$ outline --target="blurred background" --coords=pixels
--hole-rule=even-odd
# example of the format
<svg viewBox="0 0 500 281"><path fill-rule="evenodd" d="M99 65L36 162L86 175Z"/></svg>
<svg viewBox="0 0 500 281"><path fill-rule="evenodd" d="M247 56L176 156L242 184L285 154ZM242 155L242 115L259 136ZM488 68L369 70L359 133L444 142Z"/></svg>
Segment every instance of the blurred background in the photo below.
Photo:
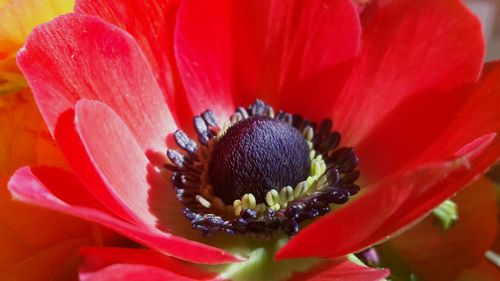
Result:
<svg viewBox="0 0 500 281"><path fill-rule="evenodd" d="M484 32L488 45L486 61L496 60L500 59L500 0L465 0L464 2L468 5L471 10L478 15L482 22Z"/></svg>

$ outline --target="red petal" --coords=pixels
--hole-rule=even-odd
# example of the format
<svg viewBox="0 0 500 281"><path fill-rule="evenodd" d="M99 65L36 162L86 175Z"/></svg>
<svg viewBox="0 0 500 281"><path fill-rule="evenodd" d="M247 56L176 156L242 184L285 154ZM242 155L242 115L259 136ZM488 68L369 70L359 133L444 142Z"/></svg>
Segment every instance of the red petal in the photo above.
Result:
<svg viewBox="0 0 500 281"><path fill-rule="evenodd" d="M144 224L140 218L122 201L119 198L107 184L97 170L85 148L74 124L74 117L75 113L71 110L61 115L58 119L57 127L55 130L56 139L61 150L65 156L72 169L76 174L80 180L95 197L98 200L109 210L123 219L136 224Z"/></svg>
<svg viewBox="0 0 500 281"><path fill-rule="evenodd" d="M114 248L85 248L80 251L83 257L83 261L80 270L80 276L83 280L88 275L114 264L120 264L141 265L150 266L172 272L181 276L191 278L197 280L210 279L216 276L212 273L207 272L189 263L170 257L161 254L150 250L142 249Z"/></svg>
<svg viewBox="0 0 500 281"><path fill-rule="evenodd" d="M374 129L377 124L388 120L391 112L407 99L425 91L430 95L449 90L476 81L480 72L484 55L484 44L480 24L476 17L458 0L423 0L419 1L402 0L400 1L374 1L362 12L362 24L363 28L361 53L345 89L335 104L333 119L337 121L338 128L343 134L346 142L353 146ZM427 107L439 106L439 109L449 111L457 108L444 108L437 103L430 103ZM409 130L392 132L393 135L406 134ZM457 94L457 99L462 98ZM428 126L434 126L431 122Z"/></svg>
<svg viewBox="0 0 500 281"><path fill-rule="evenodd" d="M256 98L262 98L273 105L293 109L314 118L325 109L330 109L332 97L331 93L340 90L345 77L341 77L349 68L347 62L357 54L360 30L357 13L351 2L346 0L274 1L226 1L181 2L175 36L175 49L181 75L185 85L189 101L194 111L199 111L208 107L214 109L220 116L224 117L232 113L234 106L250 104Z"/></svg>
<svg viewBox="0 0 500 281"><path fill-rule="evenodd" d="M500 158L500 141L497 135L500 131L500 111L497 110L500 106L500 85L498 82L500 78L500 62L486 64L482 78L475 87L471 96L464 107L461 109L461 113L427 152L422 154L420 158L409 165L412 166L418 166L422 163L439 161L440 159L449 158L453 155L462 157L471 167L469 173L456 177L450 187L453 191L453 185L460 185L464 186L471 180L469 174L479 175ZM431 191L421 194L420 199L415 200L425 200L427 202L419 204L419 208L426 209L429 203L434 206L451 194L447 188L443 186L436 190L442 190L441 194ZM492 144L482 154L484 155L475 160L470 161L471 154L478 149L484 149L486 144L492 140ZM414 219L421 210L417 209L412 211L406 219L408 221ZM470 143L464 147L463 143ZM400 221L402 225L405 221Z"/></svg>
<svg viewBox="0 0 500 281"><path fill-rule="evenodd" d="M113 1L91 0L81 0L75 2L75 13L80 13L97 16L110 23L111 23L128 32L136 39L137 43L144 53L164 94L171 111L179 123L185 122L184 127L192 128L192 115L181 85L178 76L173 51L173 42L174 24L178 1L146 1L135 0Z"/></svg>
<svg viewBox="0 0 500 281"><path fill-rule="evenodd" d="M495 134L490 134L477 139L464 147L472 145L476 146L474 151L470 152L466 155L462 155L451 163L456 167L462 167L461 168L449 174L447 180L443 181L428 189L419 189L415 190L407 203L398 211L398 215L390 219L391 223L386 226L381 232L375 234L374 236L384 237L420 218L435 208L443 201L457 192L486 172L488 168L498 160L500 153L500 138Z"/></svg>
<svg viewBox="0 0 500 281"><path fill-rule="evenodd" d="M53 135L59 115L74 107L78 100L83 98L100 100L110 106L128 125L143 150L164 151L166 135L175 129L175 125L169 112L150 66L133 38L125 32L94 17L70 14L56 19L35 29L28 38L25 46L18 55L18 63L26 76L42 113L49 128Z"/></svg>
<svg viewBox="0 0 500 281"><path fill-rule="evenodd" d="M500 90L500 62L493 62L485 65L481 78L476 84L457 91L451 91L426 101L415 99L408 100L400 111L406 111L407 116L391 115L394 124L398 123L395 127L386 122L359 145L357 151L362 161L363 174L371 180L375 180L386 175L403 166L414 166L423 162L438 161L451 155L465 144L480 136L500 131L500 95L497 94ZM433 101L438 108L432 109L427 105ZM406 128L403 134L398 127ZM467 98L466 100L455 103L462 98ZM412 149L405 149L411 144ZM453 99L452 94L458 96Z"/></svg>
<svg viewBox="0 0 500 281"><path fill-rule="evenodd" d="M67 200L66 196L71 195L67 190L68 186L80 191L86 190L74 176L62 170L57 169L33 168L26 167L18 170L11 179L8 186L12 194L18 199L24 202L57 211L76 216L89 221L98 223L130 238L142 244L155 249L163 253L174 257L192 262L214 264L239 261L241 260L219 249L196 242L188 240L166 233L153 229L145 229L119 220L102 211L97 210L86 202L81 201L77 203ZM57 190L66 190L58 195ZM64 181L54 180L63 177Z"/></svg>
<svg viewBox="0 0 500 281"><path fill-rule="evenodd" d="M367 188L368 191L348 205L318 220L301 231L295 236L281 249L277 253L275 257L279 260L283 259L301 257L328 257L341 256L370 245L361 245L373 232L387 224L387 218L394 214L408 198L411 193L412 188L421 188L425 186L431 186L449 172L450 166L445 163L424 168L405 175L398 175L379 183L373 187ZM308 247L302 247L306 242Z"/></svg>
<svg viewBox="0 0 500 281"><path fill-rule="evenodd" d="M372 132L359 143L356 147L357 154L360 158L360 169L363 173L363 177L370 182L375 182L393 173L418 157L433 144L452 122L470 94L470 86L459 90L453 90L445 93L436 91L426 91L406 99L381 122L374 128Z"/></svg>
<svg viewBox="0 0 500 281"><path fill-rule="evenodd" d="M138 217L141 224L151 227L158 226L165 230L176 230L182 234L187 230L192 233L191 228L181 213L182 207L176 199L169 182L164 179L152 166L134 139L127 127L117 115L106 105L96 101L80 100L76 106L76 128L81 138L83 144L93 166L104 182L111 196L122 205L130 209L134 216ZM88 186L94 194L99 195L102 191L97 190L98 185Z"/></svg>
<svg viewBox="0 0 500 281"><path fill-rule="evenodd" d="M472 90L469 98L457 117L449 127L442 134L435 142L433 146L412 165L417 165L422 162L434 161L448 157L459 150L465 143L469 143L481 136L493 133L500 133L500 111L497 109L500 108L500 78L500 61L485 64L481 79Z"/></svg>
<svg viewBox="0 0 500 281"><path fill-rule="evenodd" d="M96 101L90 101L82 99L76 105L75 125L87 153L97 172L102 178L109 190L110 194L127 207L146 225L153 227L157 224L156 217L150 212L149 202L150 185L147 181L148 175L148 160L124 123L111 109L104 104ZM90 190L97 186L89 186Z"/></svg>
<svg viewBox="0 0 500 281"><path fill-rule="evenodd" d="M423 166L414 171L390 177L374 186L365 188L369 191L358 199L343 208L324 217L307 227L290 240L276 255L277 259L304 257L327 257L332 258L355 252L372 245L396 233L427 214L440 203L465 186L479 174L484 173L489 166L497 159L500 152L500 141L491 136L487 138L481 138L482 142L476 142L475 150L454 160L431 165ZM309 244L307 248L301 247L305 243Z"/></svg>
<svg viewBox="0 0 500 281"><path fill-rule="evenodd" d="M360 266L348 261L336 262L327 262L319 266L313 268L305 273L297 274L289 281L299 281L303 280L312 281L378 281L389 276L390 272L388 270L384 270Z"/></svg>
<svg viewBox="0 0 500 281"><path fill-rule="evenodd" d="M177 274L168 270L152 266L129 264L114 264L116 265L111 265L94 273L80 274L80 281L121 281L125 280L130 281L144 281L142 280L155 281L175 280L184 281L194 281L197 279L188 278Z"/></svg>

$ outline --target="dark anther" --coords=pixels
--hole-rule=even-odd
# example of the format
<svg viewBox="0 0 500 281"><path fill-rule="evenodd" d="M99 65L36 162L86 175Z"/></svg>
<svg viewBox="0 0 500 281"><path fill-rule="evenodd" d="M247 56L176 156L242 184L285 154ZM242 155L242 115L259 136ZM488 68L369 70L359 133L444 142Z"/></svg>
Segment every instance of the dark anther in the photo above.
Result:
<svg viewBox="0 0 500 281"><path fill-rule="evenodd" d="M334 202L338 200L342 200L343 198L344 192L341 191L337 189L333 189L326 192L325 192L316 198L320 201L327 202Z"/></svg>
<svg viewBox="0 0 500 281"><path fill-rule="evenodd" d="M165 163L164 167L172 171L181 171L181 170L186 173L193 173L200 174L200 168L195 166L196 164L193 159L189 156L184 155L174 150L169 150L171 149L167 150L167 156L169 159L176 167L173 166Z"/></svg>
<svg viewBox="0 0 500 281"><path fill-rule="evenodd" d="M172 163L178 167L181 168L183 167L185 163L185 159L186 159L183 155L178 152L174 150L169 150L171 149L167 150L167 156ZM187 159L189 159L188 157Z"/></svg>
<svg viewBox="0 0 500 281"><path fill-rule="evenodd" d="M203 118L199 116L194 116L193 121L194 127L198 135L198 139L200 143L206 146L208 143L210 139L210 132L208 127L207 124Z"/></svg>
<svg viewBox="0 0 500 281"><path fill-rule="evenodd" d="M196 218L201 218L201 215L197 214L196 213L191 211L187 208L183 208L183 212L186 217L187 218L191 221L194 221L198 219Z"/></svg>
<svg viewBox="0 0 500 281"><path fill-rule="evenodd" d="M303 117L299 114L294 114L293 117L293 126L297 128L297 129L301 131L303 128Z"/></svg>
<svg viewBox="0 0 500 281"><path fill-rule="evenodd" d="M327 135L331 131L333 124L331 120L329 119L325 119L320 122L318 131L319 135Z"/></svg>
<svg viewBox="0 0 500 281"><path fill-rule="evenodd" d="M336 148L340 142L340 134L337 132L331 132L327 134L325 134L325 136L323 139L319 140L319 149L323 151L328 151Z"/></svg>
<svg viewBox="0 0 500 281"><path fill-rule="evenodd" d="M326 172L326 176L329 181L330 185L337 185L338 181L339 183L340 176L339 171L335 168L331 168Z"/></svg>
<svg viewBox="0 0 500 281"><path fill-rule="evenodd" d="M245 194L250 193L254 195L258 203L264 202L266 193L272 189L277 189L287 186L293 186L306 179L310 172L309 150L301 133L296 129L281 121L267 117L250 117L232 126L216 144L209 165L209 178L214 190L215 195L222 199L229 206L234 200L239 199Z"/></svg>
<svg viewBox="0 0 500 281"><path fill-rule="evenodd" d="M207 110L202 113L202 117L206 123L208 125L213 127L217 127L217 119L214 113L210 110Z"/></svg>
<svg viewBox="0 0 500 281"><path fill-rule="evenodd" d="M358 163L358 159L354 152L353 153L349 158L348 158L344 161L339 163L339 165L344 173L350 172L354 170L356 167Z"/></svg>
<svg viewBox="0 0 500 281"><path fill-rule="evenodd" d="M344 174L341 180L342 184L349 184L354 182L358 179L360 175L360 171L358 170L354 170L354 171Z"/></svg>
<svg viewBox="0 0 500 281"><path fill-rule="evenodd" d="M347 160L354 155L354 151L352 148L348 147L344 147L337 150L330 156L330 158L339 163L342 163Z"/></svg>
<svg viewBox="0 0 500 281"><path fill-rule="evenodd" d="M257 218L257 214L256 214L255 210L249 209L245 209L241 211L240 216L241 218L246 219L253 219Z"/></svg>
<svg viewBox="0 0 500 281"><path fill-rule="evenodd" d="M298 219L301 210L304 209L304 205L302 204L294 204L292 205L286 209L284 213L286 217L296 219Z"/></svg>
<svg viewBox="0 0 500 281"><path fill-rule="evenodd" d="M250 106L250 112L252 116L263 116L267 107L267 106L262 100L258 99Z"/></svg>
<svg viewBox="0 0 500 281"><path fill-rule="evenodd" d="M292 126L293 124L293 116L290 114L286 112L281 111L277 114L276 119L277 119L282 121Z"/></svg>
<svg viewBox="0 0 500 281"><path fill-rule="evenodd" d="M197 149L197 145L196 142L189 138L183 131L179 130L176 130L174 134L174 138L178 146L190 154L191 157L196 156Z"/></svg>
<svg viewBox="0 0 500 281"><path fill-rule="evenodd" d="M291 219L285 230L285 231L289 236L293 236L293 235L297 234L300 228L299 222L297 220L293 219Z"/></svg>
<svg viewBox="0 0 500 281"><path fill-rule="evenodd" d="M341 188L345 190L349 193L349 197L350 196L357 194L359 192L360 188L358 185L354 184L345 184L344 186L343 184Z"/></svg>
<svg viewBox="0 0 500 281"><path fill-rule="evenodd" d="M236 113L240 114L244 119L248 118L249 117L249 113L248 113L247 109L244 108L240 106L240 108L239 106L236 110Z"/></svg>
<svg viewBox="0 0 500 281"><path fill-rule="evenodd" d="M172 175L172 182L174 186L174 187L179 188L184 188L182 181L182 176L183 174L178 172L174 172Z"/></svg>
<svg viewBox="0 0 500 281"><path fill-rule="evenodd" d="M191 203L195 201L195 196L199 194L196 191L188 189L177 189L176 192L176 196L178 200L184 203Z"/></svg>

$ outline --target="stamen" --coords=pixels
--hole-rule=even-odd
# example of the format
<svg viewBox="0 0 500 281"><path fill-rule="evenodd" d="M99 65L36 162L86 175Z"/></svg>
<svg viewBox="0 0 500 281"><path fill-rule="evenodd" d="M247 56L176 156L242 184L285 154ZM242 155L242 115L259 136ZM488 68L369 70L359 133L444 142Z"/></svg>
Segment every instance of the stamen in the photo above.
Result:
<svg viewBox="0 0 500 281"><path fill-rule="evenodd" d="M299 231L301 222L329 213L331 204L342 204L361 189L355 183L361 174L356 169L358 159L352 148L337 148L340 142L340 133L332 131L333 125L332 120L326 119L317 124L305 119L300 115L295 115L282 111L275 113L274 109L259 99L247 108L239 107L220 129L214 113L208 110L193 118L193 123L200 146L183 132L179 130L174 133L174 138L177 144L186 154L171 150L167 150L167 156L171 163L164 164L172 173L172 183L177 197L184 206L184 214L194 228L206 235L220 233L246 235L266 239L280 230L292 236Z"/></svg>

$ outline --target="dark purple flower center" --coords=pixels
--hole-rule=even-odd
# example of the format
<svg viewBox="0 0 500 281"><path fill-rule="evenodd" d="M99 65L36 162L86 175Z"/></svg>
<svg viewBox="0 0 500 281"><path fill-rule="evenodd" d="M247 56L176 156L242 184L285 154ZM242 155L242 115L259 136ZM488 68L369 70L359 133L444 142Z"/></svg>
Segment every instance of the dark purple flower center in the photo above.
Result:
<svg viewBox="0 0 500 281"><path fill-rule="evenodd" d="M339 147L341 134L333 130L333 122L329 119L325 119L318 123L310 121L297 114L293 115L284 111L275 112L273 108L260 100L256 101L248 107L238 107L233 115L220 128L214 113L208 110L194 117L193 122L198 141L193 140L180 129L173 134L177 144L185 153L170 149L166 152L170 162L164 166L172 172L172 184L177 197L183 206L183 213L190 222L193 228L198 230L204 235L212 235L218 233L235 234L267 239L276 232L284 232L290 236L298 232L302 223L330 212L332 204L344 204L361 189L355 183L361 173L356 168L358 159L352 147Z"/></svg>
<svg viewBox="0 0 500 281"><path fill-rule="evenodd" d="M214 190L215 195L222 199L226 204L231 205L235 199L239 199L245 194L250 193L255 196L257 203L264 203L267 192L273 189L277 190L287 186L293 186L306 179L310 172L309 150L303 136L297 129L282 121L273 118L261 116L255 116L242 121L229 128L216 144L209 165L209 178Z"/></svg>

